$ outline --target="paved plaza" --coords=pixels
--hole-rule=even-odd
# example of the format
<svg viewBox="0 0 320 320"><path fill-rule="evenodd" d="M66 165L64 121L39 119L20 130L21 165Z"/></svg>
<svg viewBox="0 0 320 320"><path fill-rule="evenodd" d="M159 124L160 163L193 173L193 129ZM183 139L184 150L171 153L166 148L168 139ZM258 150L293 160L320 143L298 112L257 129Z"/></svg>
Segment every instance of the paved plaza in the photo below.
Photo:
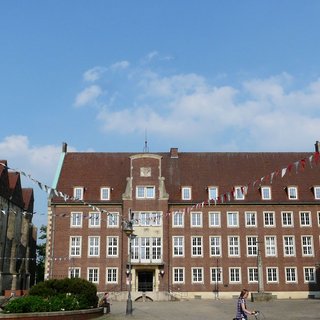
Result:
<svg viewBox="0 0 320 320"><path fill-rule="evenodd" d="M105 319L112 320L128 319L151 320L168 320L172 319L179 320L205 320L209 319L224 320L231 320L235 317L236 299L228 300L214 300L194 299L196 300L184 301L160 302L133 302L133 314L130 316L126 316L126 302L113 302L111 306L111 313L100 317L99 320ZM248 308L252 310L260 310L260 315L257 319L280 320L282 319L295 320L301 319L310 320L320 319L320 300L311 299L309 300L275 300L268 302L252 302L248 301ZM249 319L254 320L257 318L250 316Z"/></svg>

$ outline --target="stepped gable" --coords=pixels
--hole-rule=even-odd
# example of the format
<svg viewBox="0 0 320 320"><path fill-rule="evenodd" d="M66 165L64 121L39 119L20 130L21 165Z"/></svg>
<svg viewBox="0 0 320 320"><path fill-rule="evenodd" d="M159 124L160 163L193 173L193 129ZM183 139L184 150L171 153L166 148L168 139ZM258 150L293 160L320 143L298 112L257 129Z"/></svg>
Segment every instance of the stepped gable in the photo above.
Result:
<svg viewBox="0 0 320 320"><path fill-rule="evenodd" d="M22 191L22 196L24 204L24 208L23 209L29 213L33 213L34 207L34 196L33 189L31 188L23 188Z"/></svg>
<svg viewBox="0 0 320 320"><path fill-rule="evenodd" d="M16 172L10 172L8 173L9 181L9 186L11 194L10 193L11 202L20 207L20 208L24 208L24 204L22 194L21 182L20 178L20 174Z"/></svg>

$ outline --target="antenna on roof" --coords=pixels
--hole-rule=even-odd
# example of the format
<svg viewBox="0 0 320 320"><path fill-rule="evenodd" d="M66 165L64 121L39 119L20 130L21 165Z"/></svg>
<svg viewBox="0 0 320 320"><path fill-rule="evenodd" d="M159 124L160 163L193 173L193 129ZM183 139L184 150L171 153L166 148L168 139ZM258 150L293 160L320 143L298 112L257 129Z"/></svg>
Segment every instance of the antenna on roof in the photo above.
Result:
<svg viewBox="0 0 320 320"><path fill-rule="evenodd" d="M144 145L143 152L149 152L149 150L147 138L147 131L145 128L145 141Z"/></svg>

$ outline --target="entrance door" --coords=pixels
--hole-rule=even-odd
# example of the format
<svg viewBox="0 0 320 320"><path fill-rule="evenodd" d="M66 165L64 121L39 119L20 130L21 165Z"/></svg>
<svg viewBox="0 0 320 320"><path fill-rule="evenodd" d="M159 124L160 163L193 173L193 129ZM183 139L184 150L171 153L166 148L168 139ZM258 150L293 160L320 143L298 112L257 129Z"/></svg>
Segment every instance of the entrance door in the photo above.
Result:
<svg viewBox="0 0 320 320"><path fill-rule="evenodd" d="M139 271L138 274L138 291L146 292L147 291L153 291L153 271Z"/></svg>

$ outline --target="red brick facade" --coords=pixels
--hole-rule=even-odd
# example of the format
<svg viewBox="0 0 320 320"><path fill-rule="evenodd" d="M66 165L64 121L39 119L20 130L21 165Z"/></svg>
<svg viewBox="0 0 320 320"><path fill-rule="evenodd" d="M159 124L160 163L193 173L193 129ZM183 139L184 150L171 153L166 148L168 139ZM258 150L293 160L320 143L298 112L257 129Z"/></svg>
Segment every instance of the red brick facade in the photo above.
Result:
<svg viewBox="0 0 320 320"><path fill-rule="evenodd" d="M135 237L132 241L132 293L134 299L145 294L152 299L163 299L173 296L193 298L199 296L206 298L231 297L245 287L252 291L270 292L280 298L320 296L320 247L320 165L317 153L180 153L176 148L167 153L143 153L139 154L123 153L67 153L65 147L55 189L73 197L77 188L82 200L64 199L54 194L49 207L46 278L63 278L69 276L80 276L96 283L99 292L110 291L115 297L124 298L128 283L127 271L129 254L128 237L123 231L123 222L132 220ZM208 201L209 190L217 187L218 201ZM103 201L101 195L103 191L107 194ZM183 191L189 192L183 199ZM238 197L233 196L238 188Z"/></svg>

